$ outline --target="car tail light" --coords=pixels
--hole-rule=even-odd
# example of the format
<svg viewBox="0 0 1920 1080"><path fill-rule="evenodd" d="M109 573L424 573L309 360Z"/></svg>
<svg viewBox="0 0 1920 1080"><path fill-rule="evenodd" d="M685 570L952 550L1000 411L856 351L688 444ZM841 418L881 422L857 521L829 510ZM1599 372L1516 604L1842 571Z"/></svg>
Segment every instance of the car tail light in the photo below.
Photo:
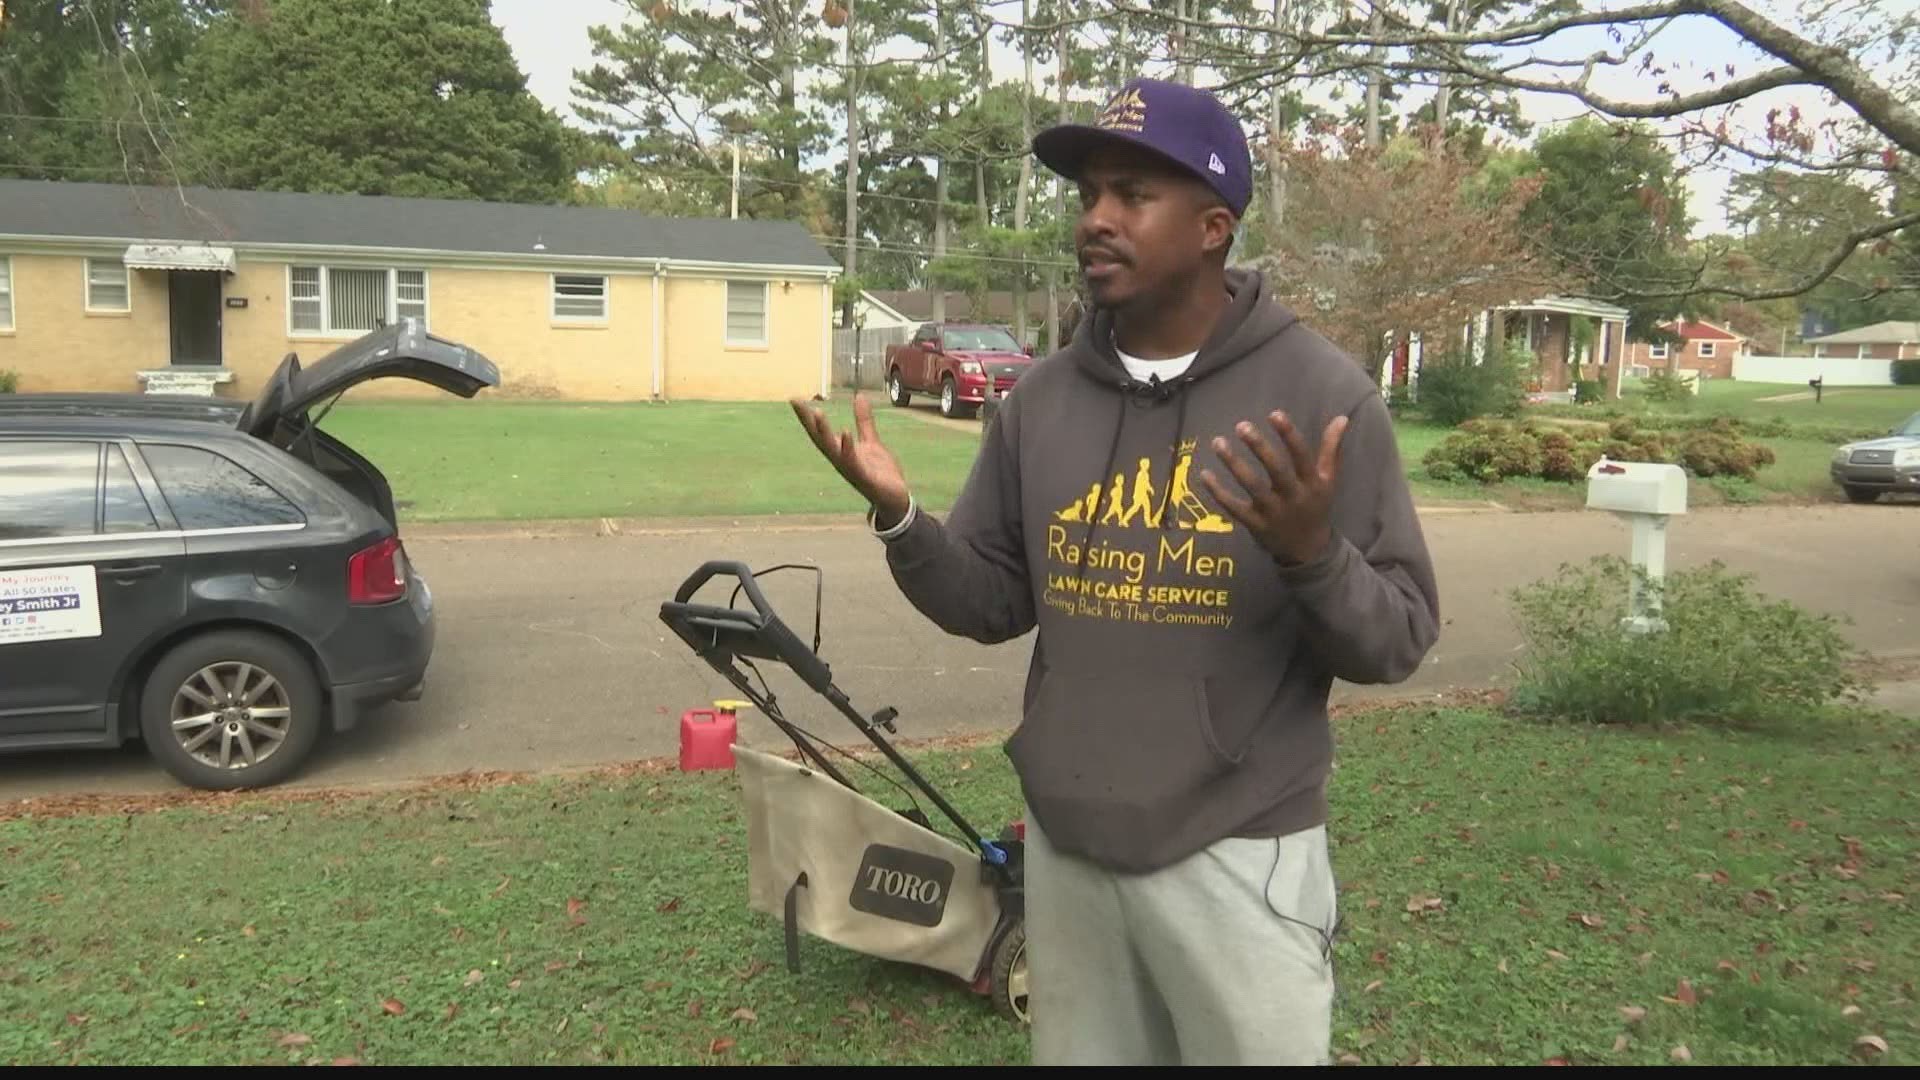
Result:
<svg viewBox="0 0 1920 1080"><path fill-rule="evenodd" d="M351 556L348 566L348 585L349 603L356 605L383 604L404 598L407 592L407 564L403 547L398 537L389 537Z"/></svg>

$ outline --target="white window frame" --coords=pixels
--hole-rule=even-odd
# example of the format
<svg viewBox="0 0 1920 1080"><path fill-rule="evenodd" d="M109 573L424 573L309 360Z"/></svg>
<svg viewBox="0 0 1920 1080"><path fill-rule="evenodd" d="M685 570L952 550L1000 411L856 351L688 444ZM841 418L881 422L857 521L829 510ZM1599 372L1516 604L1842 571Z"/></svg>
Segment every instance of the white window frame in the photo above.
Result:
<svg viewBox="0 0 1920 1080"><path fill-rule="evenodd" d="M1862 344L1858 346L1856 359L1872 359L1872 350L1873 346L1870 344Z"/></svg>
<svg viewBox="0 0 1920 1080"><path fill-rule="evenodd" d="M605 325L610 321L611 305L611 276L606 274L557 272L549 275L549 318L556 323L571 325ZM577 280L596 279L600 282L600 312L596 315L562 314L559 308L561 297L558 280L563 277ZM576 294L573 299L582 298Z"/></svg>
<svg viewBox="0 0 1920 1080"><path fill-rule="evenodd" d="M85 311L89 313L108 314L130 314L132 306L131 274L123 261L109 257L89 257L82 260ZM117 267L124 283L125 299L123 306L111 307L96 304L94 296L94 266L97 262Z"/></svg>
<svg viewBox="0 0 1920 1080"><path fill-rule="evenodd" d="M1649 349L1649 358L1655 360L1665 360L1669 358L1669 346L1664 343L1650 343L1648 347Z"/></svg>
<svg viewBox="0 0 1920 1080"><path fill-rule="evenodd" d="M1696 341L1697 349L1697 355L1702 358L1711 358L1715 357L1717 350L1717 343L1713 341L1705 340Z"/></svg>
<svg viewBox="0 0 1920 1080"><path fill-rule="evenodd" d="M371 331L360 329L337 329L330 324L331 275L334 270L376 271L385 274L385 321L389 326L404 316L400 315L399 278L402 273L417 273L420 277L423 298L417 302L423 324L431 327L431 272L422 266L374 266L348 263L289 262L285 266L285 322L288 338L300 339L353 340ZM317 270L319 279L320 329L298 329L293 323L294 301L293 273L297 269Z"/></svg>
<svg viewBox="0 0 1920 1080"><path fill-rule="evenodd" d="M724 344L727 348L742 349L763 349L769 347L771 335L771 292L772 282L767 280L727 279L723 287L722 319ZM762 319L761 334L758 339L738 339L732 336L730 313L730 301L732 290L736 287L756 286L760 286L762 298Z"/></svg>
<svg viewBox="0 0 1920 1080"><path fill-rule="evenodd" d="M13 269L11 255L0 255L0 298L4 298L4 306L0 308L0 333L9 333L16 329L16 311Z"/></svg>

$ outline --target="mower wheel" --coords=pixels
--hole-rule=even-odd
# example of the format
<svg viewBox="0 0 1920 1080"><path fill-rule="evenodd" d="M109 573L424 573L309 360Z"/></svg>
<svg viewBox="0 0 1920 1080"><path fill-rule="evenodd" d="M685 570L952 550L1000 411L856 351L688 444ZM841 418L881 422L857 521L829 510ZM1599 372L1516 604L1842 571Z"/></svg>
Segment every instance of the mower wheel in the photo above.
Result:
<svg viewBox="0 0 1920 1080"><path fill-rule="evenodd" d="M990 994L996 1012L1023 1025L1031 1024L1029 992L1028 953L1023 918L1012 924L1001 937L993 950L990 981Z"/></svg>

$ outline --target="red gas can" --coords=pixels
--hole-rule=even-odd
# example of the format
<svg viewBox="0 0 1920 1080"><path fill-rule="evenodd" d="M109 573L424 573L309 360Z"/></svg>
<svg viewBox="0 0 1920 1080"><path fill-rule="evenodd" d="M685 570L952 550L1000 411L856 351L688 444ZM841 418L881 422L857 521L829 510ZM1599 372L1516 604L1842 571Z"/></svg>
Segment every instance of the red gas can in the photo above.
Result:
<svg viewBox="0 0 1920 1080"><path fill-rule="evenodd" d="M680 725L680 768L682 772L706 770L732 770L735 764L732 748L737 736L737 721L733 708L691 709L682 715Z"/></svg>

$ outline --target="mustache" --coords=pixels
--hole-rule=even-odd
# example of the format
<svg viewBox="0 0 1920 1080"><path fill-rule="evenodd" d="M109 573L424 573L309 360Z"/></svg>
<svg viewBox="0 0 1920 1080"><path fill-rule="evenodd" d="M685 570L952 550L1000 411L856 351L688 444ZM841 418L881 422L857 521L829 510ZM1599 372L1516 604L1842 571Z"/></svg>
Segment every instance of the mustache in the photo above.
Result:
<svg viewBox="0 0 1920 1080"><path fill-rule="evenodd" d="M1083 269L1096 255L1104 260L1121 264L1127 264L1131 261L1124 255L1113 248L1103 245L1091 244L1078 249L1078 260Z"/></svg>

